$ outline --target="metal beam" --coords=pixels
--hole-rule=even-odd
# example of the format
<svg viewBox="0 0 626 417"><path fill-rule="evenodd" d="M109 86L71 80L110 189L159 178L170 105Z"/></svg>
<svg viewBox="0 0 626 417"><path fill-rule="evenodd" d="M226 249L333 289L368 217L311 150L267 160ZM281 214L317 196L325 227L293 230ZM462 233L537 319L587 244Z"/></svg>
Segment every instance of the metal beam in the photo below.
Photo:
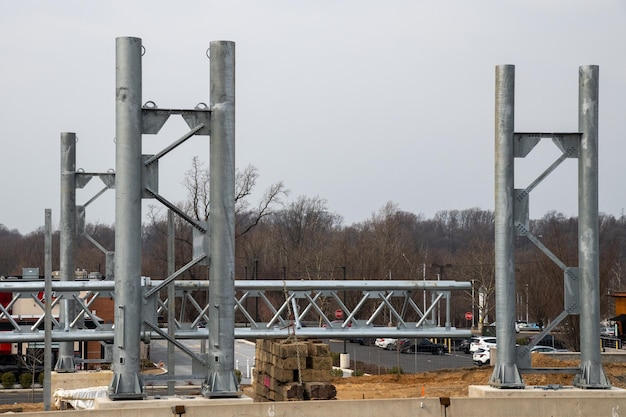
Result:
<svg viewBox="0 0 626 417"><path fill-rule="evenodd" d="M61 134L61 184L60 237L60 281L75 281L75 263L74 258L76 234L76 133L65 132ZM59 355L55 368L56 372L75 372L74 353L74 342L64 342L59 345ZM66 297L62 302L60 313L60 324L68 332L75 315L75 301L70 297Z"/></svg>
<svg viewBox="0 0 626 417"><path fill-rule="evenodd" d="M585 388L598 388L605 389L611 386L602 368L600 356L600 346L598 342L600 338L599 248L598 201L598 115L599 67L594 65L579 67L579 130L582 134L578 165L579 181L579 220L578 224L579 268L580 293L585 295L585 302L581 304L580 317L581 363L581 372L574 381L574 385Z"/></svg>
<svg viewBox="0 0 626 417"><path fill-rule="evenodd" d="M210 132L210 189L211 213L209 217L209 278L214 289L209 292L209 331L208 350L209 362L207 379L203 384L202 392L205 397L232 397L241 395L234 369L234 289L235 266L234 256L235 250L235 43L228 41L212 41L210 45L210 103L211 109Z"/></svg>
<svg viewBox="0 0 626 417"><path fill-rule="evenodd" d="M495 264L496 306L498 345L497 361L494 366L494 370L489 382L493 387L508 388L516 388L524 386L516 364L515 345L515 290L514 245L515 234L514 223L514 101L515 69L514 65L498 65L496 69L495 111L496 115L495 126Z"/></svg>
<svg viewBox="0 0 626 417"><path fill-rule="evenodd" d="M140 38L122 37L116 39L116 170L115 183L116 187L115 224L115 282L116 286L115 309L115 346L112 367L114 375L109 388L109 398L130 400L145 398L145 393L141 379L140 352L141 314L142 299L141 294L141 213L142 179L142 74L142 43Z"/></svg>

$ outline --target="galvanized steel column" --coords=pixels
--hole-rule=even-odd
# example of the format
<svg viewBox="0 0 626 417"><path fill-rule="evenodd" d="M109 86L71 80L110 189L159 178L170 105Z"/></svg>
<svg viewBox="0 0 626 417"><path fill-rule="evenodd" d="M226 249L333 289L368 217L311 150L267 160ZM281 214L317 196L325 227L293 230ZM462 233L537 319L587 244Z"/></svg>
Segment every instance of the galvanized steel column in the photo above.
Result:
<svg viewBox="0 0 626 417"><path fill-rule="evenodd" d="M511 65L498 65L496 69L495 110L495 257L496 311L497 320L496 325L498 354L493 373L489 382L492 386L503 388L518 388L524 386L516 364L515 345L515 309L514 228L514 95L515 67Z"/></svg>
<svg viewBox="0 0 626 417"><path fill-rule="evenodd" d="M168 209L167 223L168 227L167 242L167 267L168 277L173 275L176 271L175 258L175 229L174 212ZM177 282L173 279L167 287L167 324L168 334L172 339L176 339L175 330L176 332L175 309L175 283ZM167 349L167 363L168 373L175 375L175 346L172 342L168 342ZM167 381L167 395L175 395L175 380Z"/></svg>
<svg viewBox="0 0 626 417"><path fill-rule="evenodd" d="M208 378L203 385L202 394L207 397L223 397L240 395L238 384L234 372L234 290L235 210L235 43L228 41L215 41L210 43L210 93L211 113L210 162L210 179L209 254L210 258L209 277L210 282L209 301L209 317Z"/></svg>
<svg viewBox="0 0 626 417"><path fill-rule="evenodd" d="M76 226L76 134L69 132L61 132L61 191L60 230L60 281L75 281L75 260L74 262ZM55 368L56 372L75 372L74 353L74 342L61 342L59 346L59 356ZM65 331L69 331L70 324L75 316L75 302L67 293L61 303L60 316L60 324Z"/></svg>
<svg viewBox="0 0 626 417"><path fill-rule="evenodd" d="M142 48L141 39L129 37L116 38L116 196L115 219L115 292L113 367L114 374L109 390L109 398L114 399L140 399L144 397L143 386L140 376L140 342L142 297L141 290L141 241L142 157L141 143L142 137L142 71L141 62Z"/></svg>
<svg viewBox="0 0 626 417"><path fill-rule="evenodd" d="M46 301L45 306L44 335L44 368L43 393L44 411L50 411L51 393L52 348L52 310L51 306L52 292L52 232L51 209L45 209L45 224L44 228L45 232L44 239L45 250L44 261L44 269L45 279L44 296Z"/></svg>
<svg viewBox="0 0 626 417"><path fill-rule="evenodd" d="M579 160L579 271L581 302L580 319L580 329L581 373L576 376L574 384L586 388L610 388L610 383L603 372L600 356L599 255L598 194L598 114L599 66L580 66L579 71L579 132L582 133Z"/></svg>

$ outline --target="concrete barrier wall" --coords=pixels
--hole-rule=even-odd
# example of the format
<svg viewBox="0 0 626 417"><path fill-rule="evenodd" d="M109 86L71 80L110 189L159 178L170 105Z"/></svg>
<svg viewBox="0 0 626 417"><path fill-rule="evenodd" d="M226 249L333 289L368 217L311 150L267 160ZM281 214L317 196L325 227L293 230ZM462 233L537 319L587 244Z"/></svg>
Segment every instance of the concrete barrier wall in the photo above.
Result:
<svg viewBox="0 0 626 417"><path fill-rule="evenodd" d="M601 363L605 364L616 363L621 363L626 361L626 351L607 348L604 352L601 353ZM553 353L544 353L544 355L560 360L573 360L580 361L580 352L555 352Z"/></svg>
<svg viewBox="0 0 626 417"><path fill-rule="evenodd" d="M344 417L348 416L371 417L394 416L453 417L470 417L474 416L489 417L516 416L523 417L560 416L612 416L621 415L626 409L626 398L602 398L600 391L598 397L580 399L571 397L549 398L527 398L523 399L507 398L442 398L365 400L335 401L331 400L317 401L277 402L204 405L191 405L184 398L180 398L180 404L186 407L184 417L204 417L208 415L259 417L287 416L294 417ZM151 407L141 401L135 401L120 409L73 411L73 415L95 417L140 417L148 415L152 417L175 417L171 406ZM25 417L50 417L62 412L20 413Z"/></svg>
<svg viewBox="0 0 626 417"><path fill-rule="evenodd" d="M488 417L505 416L533 417L550 416L561 416L565 417L578 416L618 416L623 414L626 406L626 398L587 398L583 399L560 397L562 398L545 398L525 399L503 398L486 399L474 398L456 398L451 400L451 404L446 411L445 417L455 417L478 416Z"/></svg>
<svg viewBox="0 0 626 417"><path fill-rule="evenodd" d="M81 371L70 373L60 373L52 371L51 374L51 394L53 395L57 389L71 390L88 388L89 387L108 386L112 380L113 372L111 371Z"/></svg>

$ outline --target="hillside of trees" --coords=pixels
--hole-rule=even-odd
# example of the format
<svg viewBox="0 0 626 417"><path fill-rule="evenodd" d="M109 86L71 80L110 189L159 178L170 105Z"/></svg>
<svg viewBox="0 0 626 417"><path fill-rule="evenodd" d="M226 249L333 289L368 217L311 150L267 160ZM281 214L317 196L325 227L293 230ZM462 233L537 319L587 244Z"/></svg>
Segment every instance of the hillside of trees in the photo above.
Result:
<svg viewBox="0 0 626 417"><path fill-rule="evenodd" d="M324 198L300 196L289 202L282 182L271 186L257 205L248 202L258 174L252 166L237 174L236 235L236 280L262 279L389 280L442 279L472 282L475 294L474 303L478 303L478 289L482 290L489 300L486 313L489 321L495 321L494 283L494 212L477 208L440 211L432 218L399 210L396 204L389 202L362 222L344 226L341 215L330 212ZM563 271L525 237L518 237L516 244L517 319L547 323L563 310ZM626 291L624 260L626 255L626 216L599 215L601 318L613 317L613 299L608 294L613 291ZM24 236L0 223L0 276L20 275L23 267L44 267L44 228ZM577 220L552 211L539 219L531 221L531 231L567 266L576 266L578 262L577 237ZM156 279L167 278L166 212L154 208L150 222L143 225L142 275ZM202 166L194 164L188 174L186 184L191 198L181 207L199 221L209 217L208 176ZM75 259L76 268L105 273L104 253L84 237L78 237ZM192 228L177 217L175 247L177 269L192 259ZM101 224L87 224L85 232L106 249L114 251L114 226ZM453 297L451 308L454 326L466 327L465 312L471 311L472 297L470 292ZM208 279L208 268L197 266L187 271L181 279ZM53 237L53 270L59 270L58 230ZM575 316L567 326L576 328Z"/></svg>

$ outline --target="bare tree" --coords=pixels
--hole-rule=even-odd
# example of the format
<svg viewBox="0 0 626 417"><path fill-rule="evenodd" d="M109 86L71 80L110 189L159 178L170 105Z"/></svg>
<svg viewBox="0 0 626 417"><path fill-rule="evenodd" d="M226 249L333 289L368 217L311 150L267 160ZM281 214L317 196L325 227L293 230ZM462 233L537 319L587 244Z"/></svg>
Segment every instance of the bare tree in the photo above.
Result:
<svg viewBox="0 0 626 417"><path fill-rule="evenodd" d="M455 269L459 270L459 274L463 276L465 280L471 281L472 285L475 290L474 296L478 295L478 300L472 300L478 311L478 328L482 330L490 316L494 311L495 305L495 262L494 245L493 241L481 238L475 238L469 242L465 251L458 256L459 263L455 265Z"/></svg>
<svg viewBox="0 0 626 417"><path fill-rule="evenodd" d="M21 356L21 355L18 356L21 363L31 376L31 401L34 402L34 387L36 380L36 375L43 371L44 355L44 349L40 348L28 348L25 355Z"/></svg>
<svg viewBox="0 0 626 417"><path fill-rule="evenodd" d="M236 169L235 186L235 210L239 235L245 234L258 224L261 219L269 215L276 206L280 206L283 197L289 193L282 182L272 184L263 195L255 209L251 209L250 197L255 189L259 175L257 168L249 165L242 170ZM187 171L184 181L184 185L188 192L189 197L184 206L185 211L191 215L197 220L208 220L210 213L210 172L198 158L194 156L191 169Z"/></svg>

